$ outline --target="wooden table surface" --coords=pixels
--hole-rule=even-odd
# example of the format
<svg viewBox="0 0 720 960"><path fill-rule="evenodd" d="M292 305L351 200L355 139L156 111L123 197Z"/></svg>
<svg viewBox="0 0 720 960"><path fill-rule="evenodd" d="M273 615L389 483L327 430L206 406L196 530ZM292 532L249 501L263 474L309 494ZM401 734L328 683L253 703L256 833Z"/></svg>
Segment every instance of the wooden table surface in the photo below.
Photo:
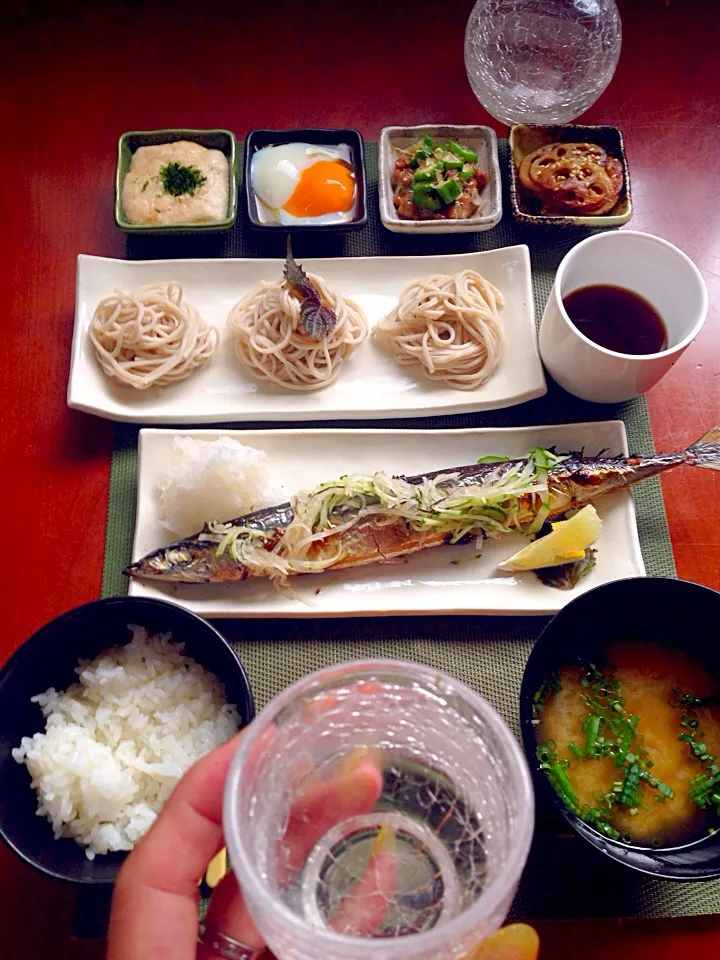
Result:
<svg viewBox="0 0 720 960"><path fill-rule="evenodd" d="M2 453L4 627L0 641L0 662L46 619L99 595L112 424L65 408L74 306L75 258L78 252L123 257L126 243L112 222L116 137L125 130L180 126L230 128L241 138L254 127L351 126L374 139L383 125L429 122L489 123L502 132L473 98L463 68L463 31L473 0L400 4L373 2L157 3L120 2L62 4L5 0L0 17L3 122L3 289L5 344L2 380ZM717 65L720 6L712 0L620 0L624 24L623 51L614 81L584 120L618 124L624 131L633 180L634 229L652 232L680 246L695 260L709 285L711 308L705 330L648 398L657 447L677 450L720 420L720 72ZM102 943L69 941L74 893L32 872L2 847L0 857L0 954L9 960L100 958ZM542 958L631 956L636 960L720 954L720 919L705 918L661 921L541 924ZM720 478L709 471L678 471L662 481L679 576L720 589Z"/></svg>

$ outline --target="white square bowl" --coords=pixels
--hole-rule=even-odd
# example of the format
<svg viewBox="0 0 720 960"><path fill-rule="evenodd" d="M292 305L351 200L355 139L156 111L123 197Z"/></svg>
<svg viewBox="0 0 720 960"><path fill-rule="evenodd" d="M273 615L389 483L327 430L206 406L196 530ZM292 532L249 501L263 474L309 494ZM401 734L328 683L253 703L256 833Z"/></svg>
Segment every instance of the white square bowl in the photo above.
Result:
<svg viewBox="0 0 720 960"><path fill-rule="evenodd" d="M422 125L410 127L393 126L384 128L381 132L378 147L378 181L380 214L383 225L392 232L412 234L431 234L477 232L492 229L502 218L502 197L497 140L495 133L490 127L478 125L447 125ZM398 216L393 203L393 191L391 179L395 164L393 148L405 148L427 134L435 140L444 141L451 139L476 151L478 155L478 166L488 174L488 182L481 195L481 206L478 212L470 218L459 220L440 219L419 221L402 219Z"/></svg>

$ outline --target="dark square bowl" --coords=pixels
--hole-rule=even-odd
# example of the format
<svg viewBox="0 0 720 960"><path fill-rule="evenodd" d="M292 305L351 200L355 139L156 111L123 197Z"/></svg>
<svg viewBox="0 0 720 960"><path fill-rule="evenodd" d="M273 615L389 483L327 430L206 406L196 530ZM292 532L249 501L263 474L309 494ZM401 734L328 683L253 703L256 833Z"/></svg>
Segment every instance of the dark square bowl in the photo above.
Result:
<svg viewBox="0 0 720 960"><path fill-rule="evenodd" d="M630 177L622 133L617 127L606 125L535 125L517 124L510 128L508 137L509 147L510 199L513 216L519 222L533 225L602 228L616 227L627 223L632 215L632 206ZM541 146L556 142L585 142L597 144L611 156L621 162L623 169L623 184L617 203L608 213L595 216L589 215L548 215L540 213L537 203L522 186L519 180L518 169L523 159Z"/></svg>
<svg viewBox="0 0 720 960"><path fill-rule="evenodd" d="M238 208L238 179L236 138L232 132L220 129L202 130L177 128L149 131L132 131L122 134L118 142L118 154L115 183L115 222L120 229L128 233L149 235L215 233L229 230L236 223ZM125 176L129 169L133 154L140 146L151 146L175 142L181 140L195 142L208 149L217 149L224 153L228 160L230 181L228 215L224 220L202 223L142 224L132 224L127 221L122 204L122 187Z"/></svg>
<svg viewBox="0 0 720 960"><path fill-rule="evenodd" d="M262 129L251 131L245 140L244 165L244 182L245 204L248 217L253 228L278 232L297 232L318 231L337 233L360 229L367 224L367 184L363 137L356 129L328 129L312 128L292 130L268 130ZM325 224L306 224L294 225L265 223L260 219L257 200L250 177L250 167L253 154L263 147L288 143L307 143L315 145L346 145L350 147L354 168L358 203L357 216L349 222Z"/></svg>

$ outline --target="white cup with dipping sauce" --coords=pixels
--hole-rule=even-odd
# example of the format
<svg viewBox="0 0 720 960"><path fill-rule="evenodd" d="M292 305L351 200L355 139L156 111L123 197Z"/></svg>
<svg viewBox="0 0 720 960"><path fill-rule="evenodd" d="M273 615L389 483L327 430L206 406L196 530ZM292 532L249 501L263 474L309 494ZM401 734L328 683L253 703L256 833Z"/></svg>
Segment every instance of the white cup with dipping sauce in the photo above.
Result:
<svg viewBox="0 0 720 960"><path fill-rule="evenodd" d="M708 310L707 287L698 269L689 257L671 243L649 234L634 231L600 233L582 241L569 251L560 264L543 316L539 334L539 348L544 365L555 381L566 390L580 398L600 403L614 403L629 400L647 391L663 377L701 330ZM572 292L597 285L609 285L639 295L653 307L662 320L667 334L666 346L655 353L621 353L600 345L586 335L573 323L563 302Z"/></svg>

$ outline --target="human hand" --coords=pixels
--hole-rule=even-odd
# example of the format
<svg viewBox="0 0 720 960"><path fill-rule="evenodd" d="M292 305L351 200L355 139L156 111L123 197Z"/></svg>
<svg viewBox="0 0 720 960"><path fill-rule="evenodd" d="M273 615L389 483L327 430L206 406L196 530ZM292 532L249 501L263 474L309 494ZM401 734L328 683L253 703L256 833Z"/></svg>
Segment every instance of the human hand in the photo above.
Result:
<svg viewBox="0 0 720 960"><path fill-rule="evenodd" d="M243 960L260 956L266 947L244 904L232 872L225 876L213 893L205 922L208 931L221 931L222 952L198 945L198 882L209 862L222 846L222 806L224 782L241 734L197 762L182 778L147 835L125 861L114 890L106 960L228 960ZM294 803L283 842L291 852L289 870L303 863L308 851L329 828L344 819L372 809L382 789L382 773L371 754L354 754L330 779L313 781ZM391 846L378 839L364 875L332 923L337 931L370 935L384 917L388 894L395 880L395 859ZM532 928L519 924L504 928L483 941L464 960L536 960L539 938ZM232 940L243 946L233 951Z"/></svg>

